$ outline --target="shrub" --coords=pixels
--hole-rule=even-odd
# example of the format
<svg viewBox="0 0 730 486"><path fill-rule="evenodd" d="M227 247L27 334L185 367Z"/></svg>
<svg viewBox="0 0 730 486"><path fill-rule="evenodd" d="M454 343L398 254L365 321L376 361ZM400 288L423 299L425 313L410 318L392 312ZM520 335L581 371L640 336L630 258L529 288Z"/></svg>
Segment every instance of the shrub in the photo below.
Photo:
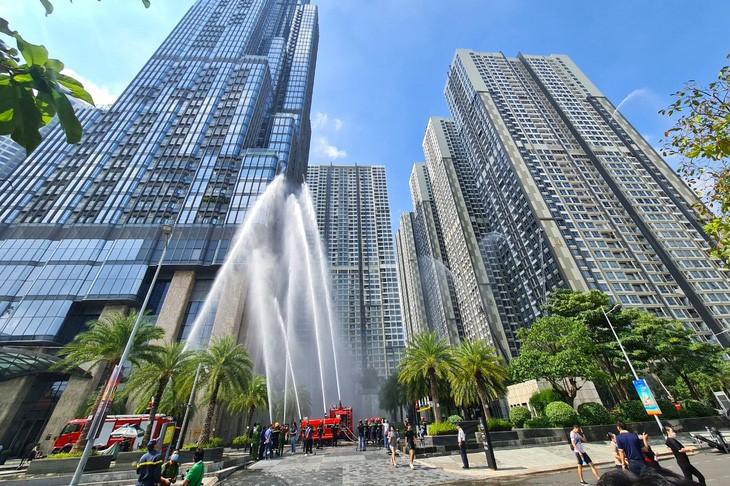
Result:
<svg viewBox="0 0 730 486"><path fill-rule="evenodd" d="M661 419L671 420L685 417L684 409L680 410L677 410L673 402L666 400L657 400L657 404L662 412Z"/></svg>
<svg viewBox="0 0 730 486"><path fill-rule="evenodd" d="M509 418L513 425L517 428L523 428L525 421L529 420L532 416L530 410L525 407L520 406L510 409L509 414Z"/></svg>
<svg viewBox="0 0 730 486"><path fill-rule="evenodd" d="M713 408L708 406L703 403L696 400L685 400L680 403L687 417L691 418L696 417L706 417L713 416L717 415L717 411Z"/></svg>
<svg viewBox="0 0 730 486"><path fill-rule="evenodd" d="M606 408L601 403L589 402L588 403L584 403L578 406L578 412L579 422L583 425L602 425L612 423L611 418Z"/></svg>
<svg viewBox="0 0 730 486"><path fill-rule="evenodd" d="M245 434L246 435L236 437L232 440L232 444L234 447L238 449L242 447L246 447L250 441L249 435Z"/></svg>
<svg viewBox="0 0 730 486"><path fill-rule="evenodd" d="M637 422L646 421L650 419L642 403L638 400L632 400L621 404L618 409L620 415L624 418L623 422Z"/></svg>
<svg viewBox="0 0 730 486"><path fill-rule="evenodd" d="M223 439L216 437L210 437L209 441L198 444L196 443L188 444L183 447L184 450L194 450L199 447L203 449L215 448L223 446Z"/></svg>
<svg viewBox="0 0 730 486"><path fill-rule="evenodd" d="M563 400L562 395L553 389L547 389L534 394L530 399L530 403L535 411L537 415L543 415L546 407L550 403L561 401Z"/></svg>
<svg viewBox="0 0 730 486"><path fill-rule="evenodd" d="M59 459L74 458L78 458L83 455L83 451L79 451L77 452L61 452L47 456L48 459ZM98 455L98 451L96 449L92 449L91 456L95 456Z"/></svg>
<svg viewBox="0 0 730 486"><path fill-rule="evenodd" d="M566 427L571 426L577 422L578 416L571 406L566 403L561 401L562 402L553 402L548 404L545 409L545 416L553 427Z"/></svg>
<svg viewBox="0 0 730 486"><path fill-rule="evenodd" d="M457 434L457 429L456 425L449 422L436 422L428 426L428 434L432 436L441 435L453 435Z"/></svg>
<svg viewBox="0 0 730 486"><path fill-rule="evenodd" d="M507 420L496 418L490 418L487 422L487 427L489 431L510 431L513 427L511 422Z"/></svg>
<svg viewBox="0 0 730 486"><path fill-rule="evenodd" d="M544 416L539 416L528 419L524 423L524 428L528 429L547 428L551 427L549 420Z"/></svg>
<svg viewBox="0 0 730 486"><path fill-rule="evenodd" d="M456 424L464 420L458 415L452 415L448 417L447 421L453 424Z"/></svg>

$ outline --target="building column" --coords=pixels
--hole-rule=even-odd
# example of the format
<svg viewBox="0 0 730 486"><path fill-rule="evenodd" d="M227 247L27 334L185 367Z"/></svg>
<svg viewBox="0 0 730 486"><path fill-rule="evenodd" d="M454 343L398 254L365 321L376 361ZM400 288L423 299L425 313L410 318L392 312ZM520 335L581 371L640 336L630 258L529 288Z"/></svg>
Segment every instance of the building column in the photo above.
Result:
<svg viewBox="0 0 730 486"><path fill-rule="evenodd" d="M169 343L177 341L185 318L190 297L194 286L196 275L196 271L176 271L174 274L160 312L157 318L157 326L163 328L165 332L164 340Z"/></svg>
<svg viewBox="0 0 730 486"><path fill-rule="evenodd" d="M19 377L8 381L0 382L0 444L8 432L14 419L34 381L34 377L30 376ZM3 446L8 447L8 442Z"/></svg>
<svg viewBox="0 0 730 486"><path fill-rule="evenodd" d="M92 377L70 376L66 388L60 398L44 430L40 440L40 449L46 455L50 453L53 447L53 443L65 425L67 421L74 419L79 408L87 399L91 395L95 393L105 377L103 375L104 365L82 366ZM126 314L130 309L126 306L105 306L99 318L113 312L121 312Z"/></svg>

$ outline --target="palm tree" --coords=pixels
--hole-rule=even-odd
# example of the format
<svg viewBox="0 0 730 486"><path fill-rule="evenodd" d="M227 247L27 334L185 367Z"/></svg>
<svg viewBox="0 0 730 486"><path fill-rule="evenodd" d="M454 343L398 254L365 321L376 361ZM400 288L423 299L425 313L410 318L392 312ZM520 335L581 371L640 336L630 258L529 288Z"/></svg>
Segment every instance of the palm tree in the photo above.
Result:
<svg viewBox="0 0 730 486"><path fill-rule="evenodd" d="M252 361L244 347L237 344L233 336L225 336L213 339L207 350L201 354L199 361L206 370L207 381L207 394L209 398L208 408L202 432L198 443L203 443L209 440L214 418L218 411L218 403L221 396L232 397L245 388L251 377Z"/></svg>
<svg viewBox="0 0 730 486"><path fill-rule="evenodd" d="M250 381L243 392L237 395L229 402L228 407L229 413L234 414L247 412L247 427L250 428L254 413L256 409L262 409L268 406L268 399L266 377L257 373Z"/></svg>
<svg viewBox="0 0 730 486"><path fill-rule="evenodd" d="M113 312L100 316L98 320L88 322L88 331L80 333L60 350L59 355L64 358L54 366L52 370L63 371L69 371L83 365L102 366L102 378L108 377L116 365L118 365L131 334L138 315L137 311L133 311L128 315L118 312ZM138 366L143 362L151 360L159 351L159 346L150 344L151 341L159 339L164 335L164 329L156 327L149 317L144 316L135 335L129 357L131 363ZM87 421L82 430L79 439L74 445L72 451L76 452L84 449L91 421ZM92 409L97 410L103 394L99 393Z"/></svg>
<svg viewBox="0 0 730 486"><path fill-rule="evenodd" d="M483 340L472 341L462 341L459 347L453 351L456 365L452 370L451 376L452 386L452 395L459 406L475 402L477 397L481 404L486 421L491 417L489 412L488 405L490 401L506 394L506 383L508 379L508 370L494 353L494 349Z"/></svg>
<svg viewBox="0 0 730 486"><path fill-rule="evenodd" d="M400 371L397 379L402 385L416 380L420 377L425 378L429 385L434 407L434 417L437 422L442 421L439 401L438 380L446 378L450 375L455 363L452 351L447 341L438 337L435 332L426 332L415 336L410 340L400 363Z"/></svg>
<svg viewBox="0 0 730 486"><path fill-rule="evenodd" d="M150 438L156 414L160 406L164 392L173 377L189 374L194 368L193 362L194 352L184 350L184 343L177 343L165 344L154 358L144 364L133 373L126 385L124 393L141 397L153 397L149 413L149 423L142 441L142 447L146 445Z"/></svg>

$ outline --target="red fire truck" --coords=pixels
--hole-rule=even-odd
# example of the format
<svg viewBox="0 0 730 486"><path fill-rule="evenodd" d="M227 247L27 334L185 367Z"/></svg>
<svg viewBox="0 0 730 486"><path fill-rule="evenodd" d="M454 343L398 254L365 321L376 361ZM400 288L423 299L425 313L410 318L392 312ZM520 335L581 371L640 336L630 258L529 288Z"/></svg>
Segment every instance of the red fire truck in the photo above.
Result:
<svg viewBox="0 0 730 486"><path fill-rule="evenodd" d="M332 407L329 411L329 418L336 418L340 420L340 427L341 437L347 435L346 428L351 434L353 430L353 412L352 407L343 407L341 404L337 407Z"/></svg>
<svg viewBox="0 0 730 486"><path fill-rule="evenodd" d="M125 443L132 451L140 446L144 433L149 422L149 414L141 414L139 415L111 415L107 416L99 436L94 442L94 448L99 449L108 448L116 442ZM77 441L84 426L92 417L69 420L54 442L53 453L70 451L73 445ZM173 418L160 414L156 414L151 437L155 438L159 436L165 424L171 422Z"/></svg>
<svg viewBox="0 0 730 486"><path fill-rule="evenodd" d="M307 425L311 425L314 431L313 438L316 444L318 437L318 429L321 423L323 428L322 433L322 441L326 444L332 444L333 432L335 426L340 426L340 418L323 418L321 419L316 419L302 420L300 434L302 436Z"/></svg>

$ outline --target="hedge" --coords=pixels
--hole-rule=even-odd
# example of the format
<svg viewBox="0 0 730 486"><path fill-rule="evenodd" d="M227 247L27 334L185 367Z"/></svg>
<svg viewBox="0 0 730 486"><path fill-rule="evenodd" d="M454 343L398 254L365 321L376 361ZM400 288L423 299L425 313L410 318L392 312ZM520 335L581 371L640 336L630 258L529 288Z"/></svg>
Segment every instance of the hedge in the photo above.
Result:
<svg viewBox="0 0 730 486"><path fill-rule="evenodd" d="M547 428L553 427L552 426L546 416L539 416L526 420L524 423L524 428L528 429Z"/></svg>
<svg viewBox="0 0 730 486"><path fill-rule="evenodd" d="M537 415L543 415L546 407L550 403L562 401L563 399L562 395L553 389L548 389L535 393L530 399L530 404L536 412Z"/></svg>
<svg viewBox="0 0 730 486"><path fill-rule="evenodd" d="M578 421L578 416L572 407L564 402L561 401L549 403L546 407L544 413L552 427L570 427Z"/></svg>
<svg viewBox="0 0 730 486"><path fill-rule="evenodd" d="M462 417L458 415L452 415L448 417L447 421L453 424L456 424L463 421Z"/></svg>
<svg viewBox="0 0 730 486"><path fill-rule="evenodd" d="M509 421L497 418L490 418L487 422L487 427L489 431L508 431L512 430L513 426L511 422Z"/></svg>
<svg viewBox="0 0 730 486"><path fill-rule="evenodd" d="M433 436L440 435L453 435L457 433L457 429L456 425L449 422L436 422L428 426L428 431L429 435Z"/></svg>
<svg viewBox="0 0 730 486"><path fill-rule="evenodd" d="M602 404L593 402L587 402L578 406L578 416L580 424L585 425L603 425L612 423L611 417L608 411Z"/></svg>
<svg viewBox="0 0 730 486"><path fill-rule="evenodd" d="M533 416L528 408L519 406L512 408L509 412L509 418L513 425L517 428L523 428L525 421L529 420Z"/></svg>

